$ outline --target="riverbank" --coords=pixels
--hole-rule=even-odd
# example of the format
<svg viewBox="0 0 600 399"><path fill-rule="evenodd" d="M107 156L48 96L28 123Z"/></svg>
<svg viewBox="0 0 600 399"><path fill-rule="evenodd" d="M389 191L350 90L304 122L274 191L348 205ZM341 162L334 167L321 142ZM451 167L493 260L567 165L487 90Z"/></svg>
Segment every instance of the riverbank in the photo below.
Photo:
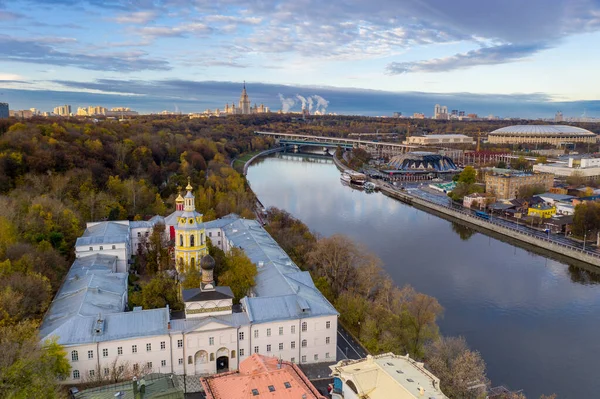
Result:
<svg viewBox="0 0 600 399"><path fill-rule="evenodd" d="M471 226L476 226L480 228L487 234L493 233L497 235L499 234L510 238L518 245L525 247L532 246L548 251L563 258L572 259L582 263L596 267L600 267L600 255L571 246L515 229L509 227L493 221L480 218L467 211L463 211L436 203L410 194L406 191L397 189L389 184L378 180L370 180L378 186L383 194L413 206L418 206L424 210L442 217L445 216L456 221L463 222ZM334 163L339 170L345 172L350 169L342 163L337 157L337 152L333 157Z"/></svg>
<svg viewBox="0 0 600 399"><path fill-rule="evenodd" d="M375 181L383 194L396 199L413 206L417 205L433 213L446 215L452 218L484 229L484 230L509 237L514 240L529 244L568 258L570 258L596 267L600 267L600 256L594 253L560 243L552 240L539 237L501 224L494 221L480 218L469 212L456 209L438 204L428 200L411 195L407 191L397 189L387 183L379 181Z"/></svg>
<svg viewBox="0 0 600 399"><path fill-rule="evenodd" d="M245 161L243 168L243 175L246 176L247 174L248 168L257 158L265 156L273 153L280 152L285 150L285 147L276 147L278 148L273 148L266 150L254 155ZM240 161L244 158L242 157L235 160L236 161L240 160Z"/></svg>

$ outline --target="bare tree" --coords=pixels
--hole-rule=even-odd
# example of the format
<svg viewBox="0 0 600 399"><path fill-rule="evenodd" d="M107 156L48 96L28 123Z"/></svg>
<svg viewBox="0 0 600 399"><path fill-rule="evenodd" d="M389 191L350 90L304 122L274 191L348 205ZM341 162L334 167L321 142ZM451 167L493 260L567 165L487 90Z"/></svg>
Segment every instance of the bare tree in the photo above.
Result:
<svg viewBox="0 0 600 399"><path fill-rule="evenodd" d="M469 350L464 337L442 337L426 347L426 354L425 358L427 367L441 380L441 387L444 393L451 398L472 399L485 398L486 385L488 382L485 371L485 364L479 352Z"/></svg>

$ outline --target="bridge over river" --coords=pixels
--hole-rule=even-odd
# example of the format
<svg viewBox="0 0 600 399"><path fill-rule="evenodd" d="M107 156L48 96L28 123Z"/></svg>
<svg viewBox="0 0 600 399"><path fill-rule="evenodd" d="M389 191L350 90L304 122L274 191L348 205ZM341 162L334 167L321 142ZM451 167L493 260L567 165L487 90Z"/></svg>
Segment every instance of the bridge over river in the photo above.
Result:
<svg viewBox="0 0 600 399"><path fill-rule="evenodd" d="M392 156L412 151L416 151L424 147L418 146L395 143L383 142L355 139L340 137L329 137L306 135L288 133L266 132L256 131L255 134L265 136L274 137L280 145L329 147L334 148L339 147L347 149L358 148L364 149L372 155L377 157L388 156Z"/></svg>

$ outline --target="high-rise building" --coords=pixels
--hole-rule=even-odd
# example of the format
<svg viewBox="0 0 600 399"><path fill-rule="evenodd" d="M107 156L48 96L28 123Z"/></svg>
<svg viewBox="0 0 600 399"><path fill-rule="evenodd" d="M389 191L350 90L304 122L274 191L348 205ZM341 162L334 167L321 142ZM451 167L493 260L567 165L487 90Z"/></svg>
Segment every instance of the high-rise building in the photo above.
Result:
<svg viewBox="0 0 600 399"><path fill-rule="evenodd" d="M8 103L0 103L0 118L8 118L10 114L9 113L9 107Z"/></svg>
<svg viewBox="0 0 600 399"><path fill-rule="evenodd" d="M440 119L445 120L449 119L448 109L447 106L441 106L438 104L436 104L434 110L434 119Z"/></svg>
<svg viewBox="0 0 600 399"><path fill-rule="evenodd" d="M54 114L60 116L70 116L71 114L71 105L66 105L62 106L59 106L54 108Z"/></svg>
<svg viewBox="0 0 600 399"><path fill-rule="evenodd" d="M240 97L239 104L239 112L242 114L250 114L250 107L251 107L249 98L246 90L245 81L244 83L242 93Z"/></svg>
<svg viewBox="0 0 600 399"><path fill-rule="evenodd" d="M244 114L244 115L249 114L268 113L270 109L263 104L251 106L250 100L246 90L246 86L244 81L243 89L238 103L238 107L236 107L234 102L230 105L227 103L225 106L223 113L227 115ZM221 113L218 109L214 114L218 115ZM204 113L212 114L212 112L206 112Z"/></svg>
<svg viewBox="0 0 600 399"><path fill-rule="evenodd" d="M555 115L554 121L557 122L563 122L564 120L563 115L561 111L557 111Z"/></svg>

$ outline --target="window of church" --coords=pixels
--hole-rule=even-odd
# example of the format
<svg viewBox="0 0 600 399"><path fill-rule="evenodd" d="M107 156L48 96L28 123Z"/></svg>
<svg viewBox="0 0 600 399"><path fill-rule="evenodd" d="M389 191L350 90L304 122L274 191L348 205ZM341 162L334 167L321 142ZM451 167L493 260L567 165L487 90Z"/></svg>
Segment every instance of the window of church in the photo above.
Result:
<svg viewBox="0 0 600 399"><path fill-rule="evenodd" d="M72 361L78 361L78 352L79 351L75 350L71 352L71 355Z"/></svg>
<svg viewBox="0 0 600 399"><path fill-rule="evenodd" d="M180 233L180 246L183 246L184 244L183 234L182 236Z"/></svg>
<svg viewBox="0 0 600 399"><path fill-rule="evenodd" d="M190 237L190 246L193 247L195 246L195 237L196 236L192 235Z"/></svg>
<svg viewBox="0 0 600 399"><path fill-rule="evenodd" d="M80 374L79 370L73 370L73 379L78 379L80 378Z"/></svg>

